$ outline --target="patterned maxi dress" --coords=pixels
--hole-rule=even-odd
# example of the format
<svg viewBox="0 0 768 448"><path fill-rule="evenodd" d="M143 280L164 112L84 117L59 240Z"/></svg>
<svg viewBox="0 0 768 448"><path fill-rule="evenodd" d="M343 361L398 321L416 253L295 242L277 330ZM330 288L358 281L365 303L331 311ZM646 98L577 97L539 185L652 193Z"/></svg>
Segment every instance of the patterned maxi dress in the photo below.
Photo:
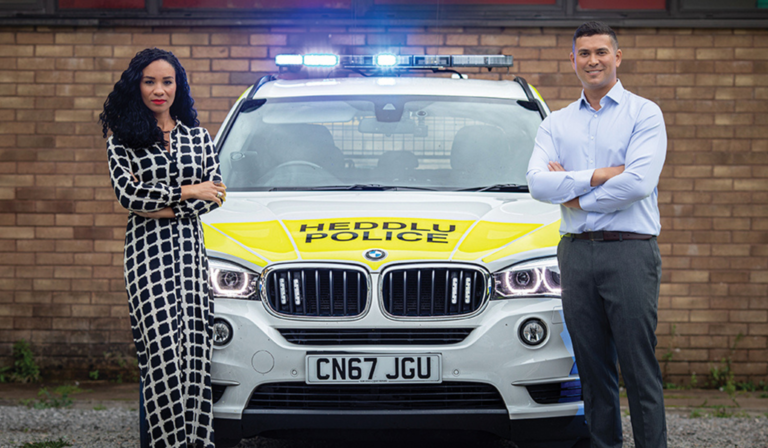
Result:
<svg viewBox="0 0 768 448"><path fill-rule="evenodd" d="M138 362L143 382L143 394L150 435L150 445L154 447L183 447L199 445L213 448L213 424L210 364L212 345L213 302L209 297L208 273L201 225L198 216L219 207L215 202L199 200L180 201L182 185L221 180L217 156L208 132L202 128L188 128L179 122L170 134L170 153L159 144L147 149L129 149L116 143L112 137L108 141L108 156L112 183L120 204L130 211L125 240L124 269L133 337L138 353ZM132 213L157 211L172 206L176 219L148 219Z"/></svg>

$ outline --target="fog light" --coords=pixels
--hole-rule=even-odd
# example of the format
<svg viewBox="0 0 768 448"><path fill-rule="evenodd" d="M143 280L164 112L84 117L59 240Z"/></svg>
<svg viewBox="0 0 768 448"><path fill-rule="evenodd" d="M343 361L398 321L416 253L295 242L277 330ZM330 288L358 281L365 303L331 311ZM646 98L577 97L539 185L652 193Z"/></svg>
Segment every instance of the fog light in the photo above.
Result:
<svg viewBox="0 0 768 448"><path fill-rule="evenodd" d="M222 319L215 319L213 327L213 339L214 345L219 346L225 345L230 342L232 338L233 332L231 325L226 321Z"/></svg>
<svg viewBox="0 0 768 448"><path fill-rule="evenodd" d="M520 326L519 333L519 337L526 345L535 346L539 345L545 341L547 336L547 327L540 319L528 319Z"/></svg>

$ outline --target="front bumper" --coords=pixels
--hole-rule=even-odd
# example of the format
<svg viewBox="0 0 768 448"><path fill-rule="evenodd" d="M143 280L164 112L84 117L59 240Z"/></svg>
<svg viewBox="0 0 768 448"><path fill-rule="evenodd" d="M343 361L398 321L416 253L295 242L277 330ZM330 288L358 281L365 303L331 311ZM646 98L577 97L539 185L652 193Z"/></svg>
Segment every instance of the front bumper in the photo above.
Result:
<svg viewBox="0 0 768 448"><path fill-rule="evenodd" d="M233 444L242 439L263 435L281 438L303 437L357 439L355 438L371 439L374 433L378 436L392 435L393 430L398 436L410 435L409 440L417 436L429 440L435 433L445 437L461 431L482 432L495 436L520 442L528 441L575 440L589 437L584 416L562 417L516 420L510 420L506 413L492 412L472 413L452 412L442 413L425 411L419 412L300 412L262 412L254 413L246 411L240 420L215 418L214 423L217 445L227 446L227 439Z"/></svg>
<svg viewBox="0 0 768 448"><path fill-rule="evenodd" d="M533 399L527 386L578 380L572 371L574 361L569 335L565 329L559 299L523 299L492 301L479 313L470 318L456 319L393 319L382 314L375 302L362 317L354 319L285 319L269 313L262 302L216 299L216 318L226 320L233 327L233 338L227 345L214 350L212 379L224 391L214 406L217 440L246 438L262 434L294 434L299 430L309 433L320 432L341 434L354 430L396 429L407 430L465 430L480 431L515 440L577 439L588 436L583 416L583 402L569 399L542 404ZM305 383L305 358L307 353L406 354L440 353L442 357L442 380L444 384L458 382L490 385L498 391L503 401L498 409L380 409L307 409L297 408L269 409L255 407L250 400L259 386L274 383ZM359 345L310 346L288 343L278 329L309 329L386 328L442 329L471 328L471 333L461 342L448 345ZM534 348L524 345L518 337L518 327L528 318L538 318L548 326L548 336L544 343Z"/></svg>

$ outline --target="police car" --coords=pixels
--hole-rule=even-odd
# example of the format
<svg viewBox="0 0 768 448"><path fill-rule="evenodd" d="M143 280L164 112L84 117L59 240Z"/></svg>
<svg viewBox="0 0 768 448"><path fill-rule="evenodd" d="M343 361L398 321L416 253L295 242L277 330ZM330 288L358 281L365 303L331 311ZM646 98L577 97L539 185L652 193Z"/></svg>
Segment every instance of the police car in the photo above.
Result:
<svg viewBox="0 0 768 448"><path fill-rule="evenodd" d="M466 79L459 71L471 67L510 67L512 56L347 56L309 54L277 56L281 76L267 76L247 90L234 105L216 138L222 173L229 190L226 206L202 218L215 306L212 381L217 446L232 446L244 437L293 435L336 436L378 430L420 434L472 431L510 439L522 447L544 441L565 447L589 446L580 383L560 301L560 276L555 256L559 235L559 208L531 199L524 179L538 126L550 110L537 91L523 79L500 81ZM437 77L407 76L422 72L442 74ZM307 72L324 75L291 80Z"/></svg>

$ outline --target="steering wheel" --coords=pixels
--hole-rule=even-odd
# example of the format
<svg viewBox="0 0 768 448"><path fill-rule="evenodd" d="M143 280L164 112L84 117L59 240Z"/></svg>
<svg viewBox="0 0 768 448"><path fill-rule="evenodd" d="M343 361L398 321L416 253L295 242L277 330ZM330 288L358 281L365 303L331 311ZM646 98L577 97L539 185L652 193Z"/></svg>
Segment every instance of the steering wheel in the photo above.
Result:
<svg viewBox="0 0 768 448"><path fill-rule="evenodd" d="M324 170L324 168L314 163L306 161L300 160L293 161L289 161L276 166L270 171L276 171L283 168L297 166L305 166L310 167L314 169L319 169Z"/></svg>

